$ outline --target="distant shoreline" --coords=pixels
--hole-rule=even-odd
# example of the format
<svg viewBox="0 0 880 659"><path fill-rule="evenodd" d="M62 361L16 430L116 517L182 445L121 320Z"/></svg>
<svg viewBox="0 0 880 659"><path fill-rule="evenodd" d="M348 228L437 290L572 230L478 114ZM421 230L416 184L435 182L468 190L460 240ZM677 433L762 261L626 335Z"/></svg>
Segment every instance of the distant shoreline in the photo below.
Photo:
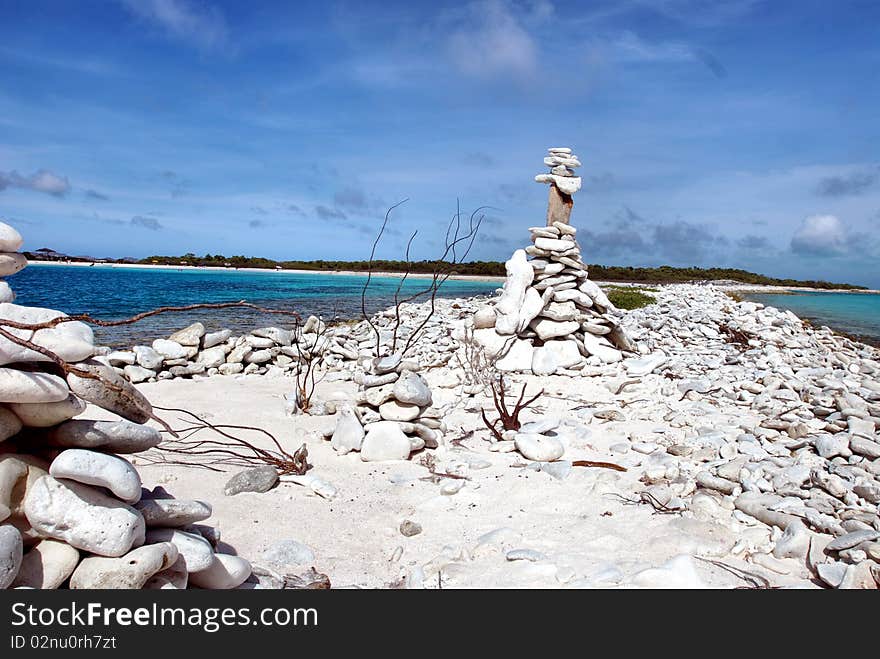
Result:
<svg viewBox="0 0 880 659"><path fill-rule="evenodd" d="M132 269L178 271L212 271L243 272L278 273L293 274L311 274L366 277L369 273L362 271L328 270L286 269L243 267L203 266L181 265L138 264L103 263L75 261L70 263L62 261L44 261L28 260L28 266L73 267L93 267L105 269ZM478 275L456 275L449 276L449 280L471 281L504 282L505 278L500 276ZM388 272L374 271L371 276L401 278L406 273L398 272ZM409 273L407 278L420 279L428 279L434 276L429 273Z"/></svg>
<svg viewBox="0 0 880 659"><path fill-rule="evenodd" d="M28 266L43 266L56 267L63 266L154 270L177 271L214 271L311 274L366 277L368 273L364 271L336 270L285 269L241 267L144 264L129 264L74 261L73 262L28 260ZM809 287L738 283L728 283L712 283L717 288L730 292L740 292L744 294L802 292L867 294L880 294L880 290L872 289L832 289ZM595 283L603 285L620 285L647 288L662 285L673 285L683 282L653 283L636 281L606 280L597 279ZM506 280L504 276L455 274L449 277L450 280L495 282L502 283ZM399 272L373 271L372 276L401 278L405 273ZM408 278L427 279L433 275L427 273L409 273Z"/></svg>

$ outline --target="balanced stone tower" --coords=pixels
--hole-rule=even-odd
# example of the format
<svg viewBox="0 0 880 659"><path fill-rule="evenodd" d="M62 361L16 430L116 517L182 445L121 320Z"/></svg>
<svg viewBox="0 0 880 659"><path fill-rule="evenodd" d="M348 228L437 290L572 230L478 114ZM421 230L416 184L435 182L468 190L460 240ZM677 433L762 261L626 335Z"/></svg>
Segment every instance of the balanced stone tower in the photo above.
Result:
<svg viewBox="0 0 880 659"><path fill-rule="evenodd" d="M622 360L622 351L635 351L634 347L618 324L619 312L599 287L589 279L576 236L577 230L571 223L573 196L581 187L581 179L574 170L582 164L569 148L551 148L544 162L551 170L534 177L537 182L550 184L546 226L530 227L532 245L516 251L506 263L507 278L501 295L494 306L479 310L474 318L474 338L488 352L499 358L495 365L502 371L530 371L539 375L567 372L586 366L597 366Z"/></svg>

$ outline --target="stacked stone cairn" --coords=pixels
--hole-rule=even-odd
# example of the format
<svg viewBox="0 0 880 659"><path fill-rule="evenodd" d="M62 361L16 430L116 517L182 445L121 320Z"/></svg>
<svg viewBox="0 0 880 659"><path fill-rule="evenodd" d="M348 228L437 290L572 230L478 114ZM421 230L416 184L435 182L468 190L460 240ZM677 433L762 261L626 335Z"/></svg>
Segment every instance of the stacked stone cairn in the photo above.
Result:
<svg viewBox="0 0 880 659"><path fill-rule="evenodd" d="M596 284L589 279L576 236L576 228L569 223L573 204L572 195L581 188L581 179L574 170L582 164L569 148L551 148L544 162L551 172L536 176L535 181L550 185L546 226L529 228L533 245L516 251L506 265L507 278L502 293L493 306L486 306L474 315L474 339L492 356L498 357L496 365L500 371L532 372L537 375L560 373L573 374L572 369L599 366L620 361L623 357L622 351L635 351L634 347L618 324L620 313Z"/></svg>
<svg viewBox="0 0 880 659"><path fill-rule="evenodd" d="M330 437L333 448L341 454L359 450L362 461L366 462L409 459L411 453L426 448L437 448L445 428L440 411L432 407L432 393L425 379L417 372L420 368L418 362L404 359L399 353L379 358L369 357L359 360L362 370L355 372L354 381L361 386L354 405L341 406L337 413L337 423Z"/></svg>
<svg viewBox="0 0 880 659"><path fill-rule="evenodd" d="M182 589L190 586L213 589L257 587L258 581L247 559L218 552L219 531L198 523L212 516L211 506L201 501L173 499L163 488L142 489L141 478L130 461L122 457L151 449L161 442L160 432L145 424L153 415L148 400L99 356L90 326L79 322L64 322L52 328L33 330L5 328L11 333L57 354L60 358L113 384L71 374L64 378L47 356L0 336L0 588L73 589L110 588ZM60 311L12 304L14 297L6 281L0 285L0 320L37 324L65 315ZM12 275L27 265L23 255L16 253L23 241L17 230L0 222L0 276ZM87 401L121 418L108 421L74 419L86 410Z"/></svg>

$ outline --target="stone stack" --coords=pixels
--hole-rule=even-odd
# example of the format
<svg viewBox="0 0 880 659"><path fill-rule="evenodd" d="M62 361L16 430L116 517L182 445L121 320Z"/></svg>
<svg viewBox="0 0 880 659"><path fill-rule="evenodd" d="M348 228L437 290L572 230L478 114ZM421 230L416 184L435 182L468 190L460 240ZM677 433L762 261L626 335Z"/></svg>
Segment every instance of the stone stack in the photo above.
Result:
<svg viewBox="0 0 880 659"><path fill-rule="evenodd" d="M172 588L196 587L218 589L255 586L250 563L241 557L217 552L218 531L198 524L212 515L211 505L198 501L174 499L161 488L143 490L138 472L124 456L157 447L161 440L160 432L145 424L152 416L152 406L140 392L100 357L89 326L79 322L67 322L35 331L5 327L6 331L51 351L79 369L100 376L101 380L69 374L65 377L48 356L0 336L0 588ZM0 277L16 273L26 262L22 255L14 253L22 244L21 236L10 226L0 223ZM0 303L0 320L35 324L65 315L59 311L15 305L8 301ZM110 421L74 419L85 410L89 402L122 418ZM7 283L3 282L3 299L14 299Z"/></svg>
<svg viewBox="0 0 880 659"><path fill-rule="evenodd" d="M538 375L568 372L583 365L594 366L620 361L623 357L622 351L633 351L634 347L620 328L618 322L619 313L601 289L589 278L576 237L577 229L569 223L573 204L572 195L580 189L581 180L573 170L581 164L569 148L552 148L544 161L551 173L536 175L536 181L550 184L550 192L546 226L529 228L533 245L516 251L506 265L507 278L501 295L493 307L482 308L474 317L475 339L491 354L499 357L496 366L501 371L530 371Z"/></svg>
<svg viewBox="0 0 880 659"><path fill-rule="evenodd" d="M337 413L337 423L331 437L332 447L341 454L359 450L362 461L406 460L412 452L428 448L437 448L445 428L439 410L432 407L432 393L426 381L418 372L420 366L416 362L405 360L398 354L360 360L364 370L356 373L354 379L360 386L355 407L342 407Z"/></svg>
<svg viewBox="0 0 880 659"><path fill-rule="evenodd" d="M336 336L324 335L323 321L311 315L300 329L289 330L278 327L263 327L236 338L228 328L209 333L200 321L171 334L167 339L155 339L150 346L138 345L129 350L115 350L106 355L107 360L120 374L135 383L198 376L250 374L290 375L295 372L301 359L308 359L312 353L327 367L331 367L341 360L357 359L356 344L346 345Z"/></svg>

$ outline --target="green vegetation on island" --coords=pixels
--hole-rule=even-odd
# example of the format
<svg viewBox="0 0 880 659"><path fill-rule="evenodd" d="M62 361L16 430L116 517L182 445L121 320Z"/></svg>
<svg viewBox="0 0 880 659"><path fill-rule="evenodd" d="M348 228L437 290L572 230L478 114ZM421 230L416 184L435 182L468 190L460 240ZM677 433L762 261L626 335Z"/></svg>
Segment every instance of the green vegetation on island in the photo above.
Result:
<svg viewBox="0 0 880 659"><path fill-rule="evenodd" d="M633 287L621 287L613 286L604 288L608 298L618 309L631 310L647 306L656 302L656 298L647 292L656 289L649 289Z"/></svg>

